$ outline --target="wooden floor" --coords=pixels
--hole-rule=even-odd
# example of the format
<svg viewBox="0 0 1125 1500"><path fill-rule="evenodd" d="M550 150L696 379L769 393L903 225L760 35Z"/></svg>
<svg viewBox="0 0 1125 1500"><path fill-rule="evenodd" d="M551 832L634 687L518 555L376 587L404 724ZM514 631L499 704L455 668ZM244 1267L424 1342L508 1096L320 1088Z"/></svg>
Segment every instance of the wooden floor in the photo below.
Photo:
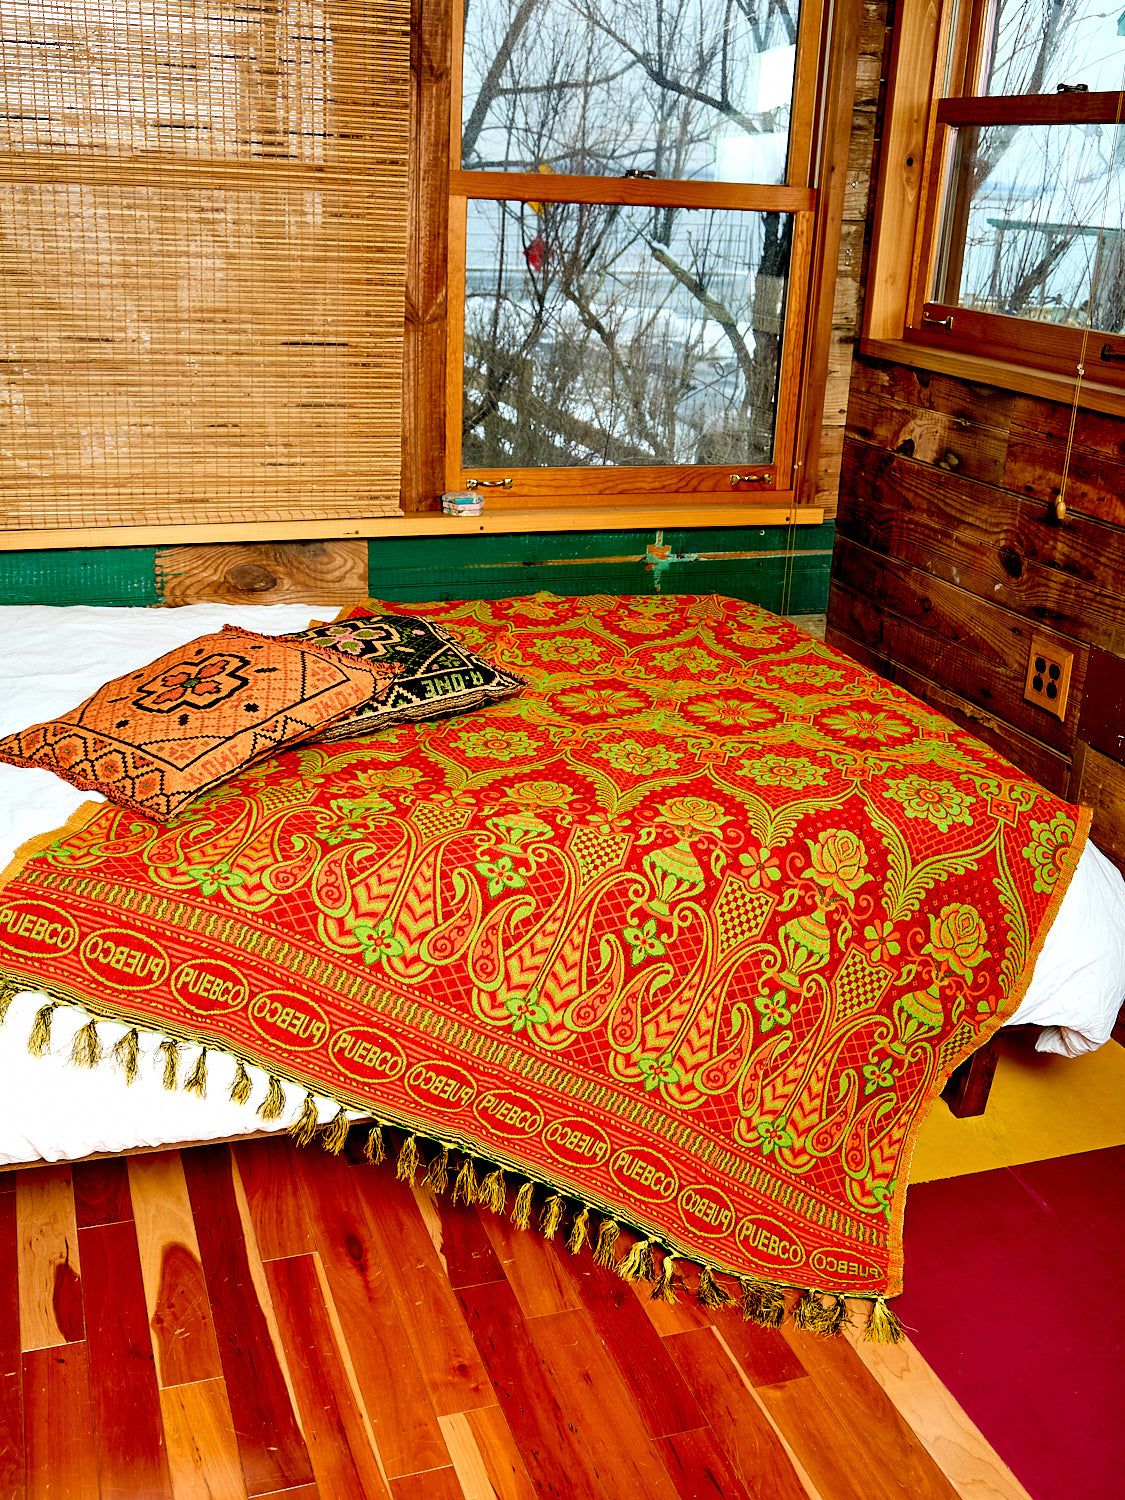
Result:
<svg viewBox="0 0 1125 1500"><path fill-rule="evenodd" d="M869 1500L1019 1497L1023 1492L911 1350L757 1328L732 1311L709 1313L686 1295L670 1307L535 1232L516 1231L507 1219L397 1182L391 1170L273 1138L0 1174L0 1500L149 1497L297 1500L534 1500L684 1500L688 1497L767 1500Z"/></svg>

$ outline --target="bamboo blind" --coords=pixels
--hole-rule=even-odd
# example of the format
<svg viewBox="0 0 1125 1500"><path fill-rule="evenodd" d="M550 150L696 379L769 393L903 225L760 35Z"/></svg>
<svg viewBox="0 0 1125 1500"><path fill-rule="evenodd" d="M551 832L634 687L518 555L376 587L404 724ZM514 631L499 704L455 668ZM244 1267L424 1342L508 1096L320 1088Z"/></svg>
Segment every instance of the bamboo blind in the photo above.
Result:
<svg viewBox="0 0 1125 1500"><path fill-rule="evenodd" d="M367 517L398 513L409 98L409 0L0 0L0 360L0 514L6 529L141 526Z"/></svg>

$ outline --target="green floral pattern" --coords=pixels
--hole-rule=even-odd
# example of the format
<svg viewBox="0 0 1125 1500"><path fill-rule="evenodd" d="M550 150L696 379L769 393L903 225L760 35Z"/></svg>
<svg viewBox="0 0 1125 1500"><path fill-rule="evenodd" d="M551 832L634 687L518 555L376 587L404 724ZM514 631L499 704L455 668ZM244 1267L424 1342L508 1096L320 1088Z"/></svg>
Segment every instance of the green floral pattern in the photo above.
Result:
<svg viewBox="0 0 1125 1500"><path fill-rule="evenodd" d="M1066 813L1060 810L1048 821L1030 820L1031 839L1022 851L1023 857L1031 862L1035 872L1034 879L1034 890L1046 893L1054 891L1061 873L1070 865L1070 853L1075 837L1075 821Z"/></svg>
<svg viewBox="0 0 1125 1500"><path fill-rule="evenodd" d="M288 1087L321 1093L430 1142L456 1142L517 1180L555 1185L571 1207L594 1204L690 1260L768 1281L867 1294L898 1289L907 1159L914 1133L953 1065L1014 1009L1089 821L896 688L749 604L718 598L576 599L534 598L433 604L423 611L529 684L524 692L474 712L266 757L163 827L111 807L37 857L5 888L0 916L0 978L45 987L92 1011L265 1063Z"/></svg>
<svg viewBox="0 0 1125 1500"><path fill-rule="evenodd" d="M955 824L971 825L972 821L972 808L976 799L947 780L934 780L919 776L909 776L900 780L889 782L885 793L900 804L907 817L927 820L944 834Z"/></svg>

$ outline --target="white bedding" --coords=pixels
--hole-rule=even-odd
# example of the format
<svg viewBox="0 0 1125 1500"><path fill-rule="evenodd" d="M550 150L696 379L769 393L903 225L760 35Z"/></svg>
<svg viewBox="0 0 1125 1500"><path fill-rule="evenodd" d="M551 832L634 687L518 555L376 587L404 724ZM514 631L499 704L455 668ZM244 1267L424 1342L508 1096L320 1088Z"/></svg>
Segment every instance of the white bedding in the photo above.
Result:
<svg viewBox="0 0 1125 1500"><path fill-rule="evenodd" d="M254 1073L254 1093L248 1106L229 1103L227 1096L235 1064L217 1051L209 1054L209 1098L163 1090L156 1037L147 1038L138 1077L128 1088L118 1072L104 1064L91 1072L75 1068L67 1061L73 1034L87 1018L63 1007L53 1017L51 1054L35 1059L26 1052L26 1039L43 996L25 992L14 999L0 1033L0 1166L39 1160L58 1160L287 1128L299 1113L304 1097L290 1088L284 1116L267 1128L255 1112L267 1085L264 1073ZM165 651L230 622L268 634L305 628L312 618L331 618L336 607L311 604L241 607L207 604L171 609L23 606L0 607L0 736L70 709L108 679L146 664ZM1125 878L1089 843L1043 949L1025 999L1009 1023L1042 1025L1038 1048L1074 1056L1100 1046L1109 1038L1125 992ZM25 839L59 827L92 793L77 791L50 772L0 765L0 870ZM126 1029L105 1023L99 1029L107 1047ZM325 1103L325 1119L336 1110Z"/></svg>

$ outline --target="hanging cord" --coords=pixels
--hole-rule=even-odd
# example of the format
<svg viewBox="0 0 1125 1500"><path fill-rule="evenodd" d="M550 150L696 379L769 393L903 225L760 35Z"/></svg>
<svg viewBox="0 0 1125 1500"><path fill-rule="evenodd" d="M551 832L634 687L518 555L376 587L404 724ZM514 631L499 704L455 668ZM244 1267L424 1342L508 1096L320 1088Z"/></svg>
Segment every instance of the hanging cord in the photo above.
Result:
<svg viewBox="0 0 1125 1500"><path fill-rule="evenodd" d="M1085 360L1091 331L1095 286L1095 277L1102 260L1102 251L1113 181L1113 173L1108 170L1101 217L1103 222L1098 229L1089 293L1077 367L1077 376L1073 392L1059 493L1054 503L1057 520L1061 523L1066 520L1067 510L1066 499L1080 394L1085 374ZM1112 159L1116 156L1118 139L1122 127L1123 105L1125 101L1125 70L1117 96L1117 105L1114 124Z"/></svg>

